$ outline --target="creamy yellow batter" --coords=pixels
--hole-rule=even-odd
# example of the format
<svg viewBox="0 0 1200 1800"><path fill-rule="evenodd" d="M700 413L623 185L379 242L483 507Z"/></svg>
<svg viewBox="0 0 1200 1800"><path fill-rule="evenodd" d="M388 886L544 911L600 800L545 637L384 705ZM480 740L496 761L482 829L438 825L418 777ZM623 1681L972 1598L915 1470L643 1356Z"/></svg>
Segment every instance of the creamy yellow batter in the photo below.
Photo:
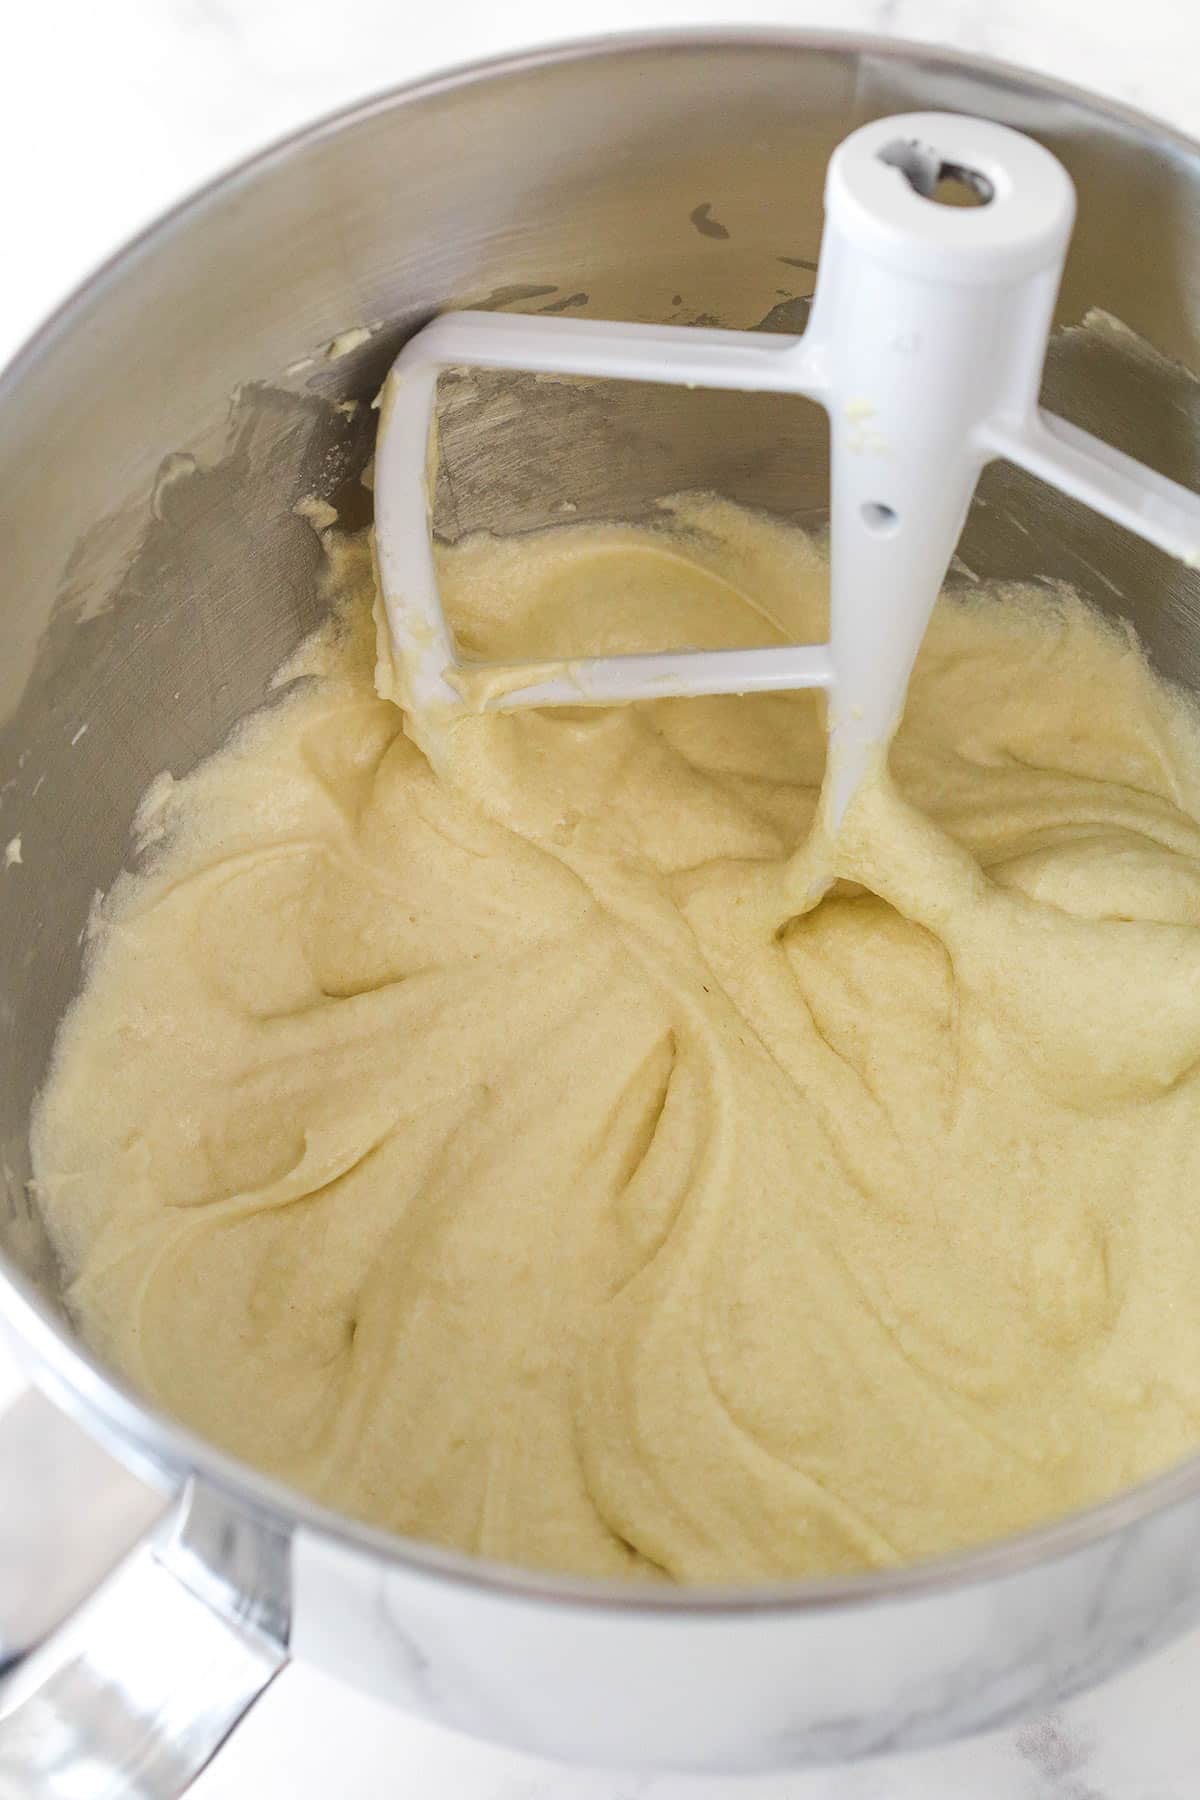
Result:
<svg viewBox="0 0 1200 1800"><path fill-rule="evenodd" d="M342 620L299 654L288 696L185 782L155 784L139 820L150 868L119 885L100 911L85 990L66 1022L36 1123L36 1176L84 1332L142 1388L213 1440L347 1511L418 1536L526 1564L599 1574L727 1581L887 1565L1014 1531L1158 1470L1200 1442L1200 720L1151 676L1135 648L1065 594L1007 592L938 607L890 765L859 797L836 846L810 836L825 746L819 701L803 694L464 719L450 735L446 776L435 779L394 706L376 695L368 547L330 544ZM724 505L687 500L657 528L572 529L514 542L473 541L443 556L443 591L462 640L477 653L539 655L824 635L822 561L802 536ZM809 909L828 857L841 881Z"/></svg>

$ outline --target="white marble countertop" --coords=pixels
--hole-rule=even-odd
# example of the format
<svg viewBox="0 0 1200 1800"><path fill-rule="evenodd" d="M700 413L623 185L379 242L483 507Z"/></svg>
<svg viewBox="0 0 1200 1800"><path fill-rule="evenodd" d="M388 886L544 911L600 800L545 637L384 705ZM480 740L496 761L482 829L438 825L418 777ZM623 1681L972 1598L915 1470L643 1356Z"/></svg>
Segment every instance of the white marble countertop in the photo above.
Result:
<svg viewBox="0 0 1200 1800"><path fill-rule="evenodd" d="M1196 130L1200 125L1200 11L1188 0L1031 0L757 0L751 10L726 0L517 0L446 0L416 8L381 0L59 0L54 6L12 5L4 16L5 94L0 120L7 252L0 281L0 361L92 264L180 194L264 142L315 115L438 66L543 41L619 29L739 22L834 26L956 45L1068 78ZM1200 1632L1132 1673L1039 1722L942 1750L850 1768L744 1780L622 1776L563 1770L406 1720L298 1665L286 1670L193 1791L199 1800L386 1800L684 1800L1194 1800L1200 1793ZM0 1405L20 1380L0 1348Z"/></svg>

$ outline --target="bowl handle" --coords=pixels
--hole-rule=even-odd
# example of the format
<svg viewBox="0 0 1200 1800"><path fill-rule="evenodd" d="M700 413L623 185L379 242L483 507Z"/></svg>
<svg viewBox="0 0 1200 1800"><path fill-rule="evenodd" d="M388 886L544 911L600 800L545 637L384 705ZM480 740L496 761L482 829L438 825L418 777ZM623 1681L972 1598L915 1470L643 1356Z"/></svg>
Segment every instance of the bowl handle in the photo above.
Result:
<svg viewBox="0 0 1200 1800"><path fill-rule="evenodd" d="M42 1396L31 1391L0 1417L0 1800L170 1800L182 1794L289 1658L290 1536L275 1523L250 1515L192 1478L168 1500L119 1465Z"/></svg>

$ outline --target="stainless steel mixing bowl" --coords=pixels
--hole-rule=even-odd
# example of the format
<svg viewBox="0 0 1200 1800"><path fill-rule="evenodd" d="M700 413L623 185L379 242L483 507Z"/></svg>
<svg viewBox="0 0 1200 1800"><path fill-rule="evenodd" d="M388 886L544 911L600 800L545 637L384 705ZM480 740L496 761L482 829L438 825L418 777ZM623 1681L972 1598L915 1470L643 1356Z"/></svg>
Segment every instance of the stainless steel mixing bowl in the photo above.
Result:
<svg viewBox="0 0 1200 1800"><path fill-rule="evenodd" d="M20 859L0 872L4 927L0 949L0 1308L38 1388L0 1423L0 1795L175 1795L290 1654L307 1655L374 1691L454 1725L570 1759L645 1767L750 1768L898 1750L991 1724L1102 1678L1200 1614L1200 1458L1099 1508L1009 1542L895 1573L751 1591L640 1594L485 1565L344 1521L215 1452L133 1395L79 1343L61 1309L28 1175L27 1123L58 1020L75 987L90 904L125 863L133 808L155 774L187 771L267 696L270 673L320 617L317 539L292 506L309 493L331 499L349 524L366 518L373 393L403 338L440 307L466 305L796 330L803 322L818 248L822 170L834 143L867 117L914 108L964 109L1011 123L1050 144L1076 179L1081 209L1047 373L1047 403L1178 479L1196 486L1200 149L1150 121L1013 71L862 39L740 32L609 41L469 69L368 103L295 137L208 188L131 245L65 306L10 368L0 390L0 722L0 842L20 838ZM448 536L484 524L519 530L561 518L636 514L665 491L704 486L792 517L819 518L826 488L823 415L785 399L467 377L445 386L438 524ZM1013 472L990 470L961 553L977 574L1065 578L1135 628L1167 674L1200 687L1200 585L1144 546ZM1155 348L1112 326L1078 327L1091 307L1109 313Z"/></svg>

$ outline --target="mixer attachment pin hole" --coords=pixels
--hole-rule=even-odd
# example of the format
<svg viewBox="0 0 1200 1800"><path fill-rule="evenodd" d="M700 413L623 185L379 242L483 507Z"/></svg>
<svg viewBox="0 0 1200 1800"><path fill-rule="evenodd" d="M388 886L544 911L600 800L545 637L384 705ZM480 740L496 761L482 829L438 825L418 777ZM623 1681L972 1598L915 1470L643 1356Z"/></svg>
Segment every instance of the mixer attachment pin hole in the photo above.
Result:
<svg viewBox="0 0 1200 1800"><path fill-rule="evenodd" d="M899 516L895 509L885 503L879 502L865 502L861 509L861 517L869 529L881 535L893 532L899 525Z"/></svg>
<svg viewBox="0 0 1200 1800"><path fill-rule="evenodd" d="M878 152L879 160L900 170L915 194L941 205L963 207L984 207L994 199L995 191L992 181L980 171L945 159L934 148L915 140L898 140Z"/></svg>

